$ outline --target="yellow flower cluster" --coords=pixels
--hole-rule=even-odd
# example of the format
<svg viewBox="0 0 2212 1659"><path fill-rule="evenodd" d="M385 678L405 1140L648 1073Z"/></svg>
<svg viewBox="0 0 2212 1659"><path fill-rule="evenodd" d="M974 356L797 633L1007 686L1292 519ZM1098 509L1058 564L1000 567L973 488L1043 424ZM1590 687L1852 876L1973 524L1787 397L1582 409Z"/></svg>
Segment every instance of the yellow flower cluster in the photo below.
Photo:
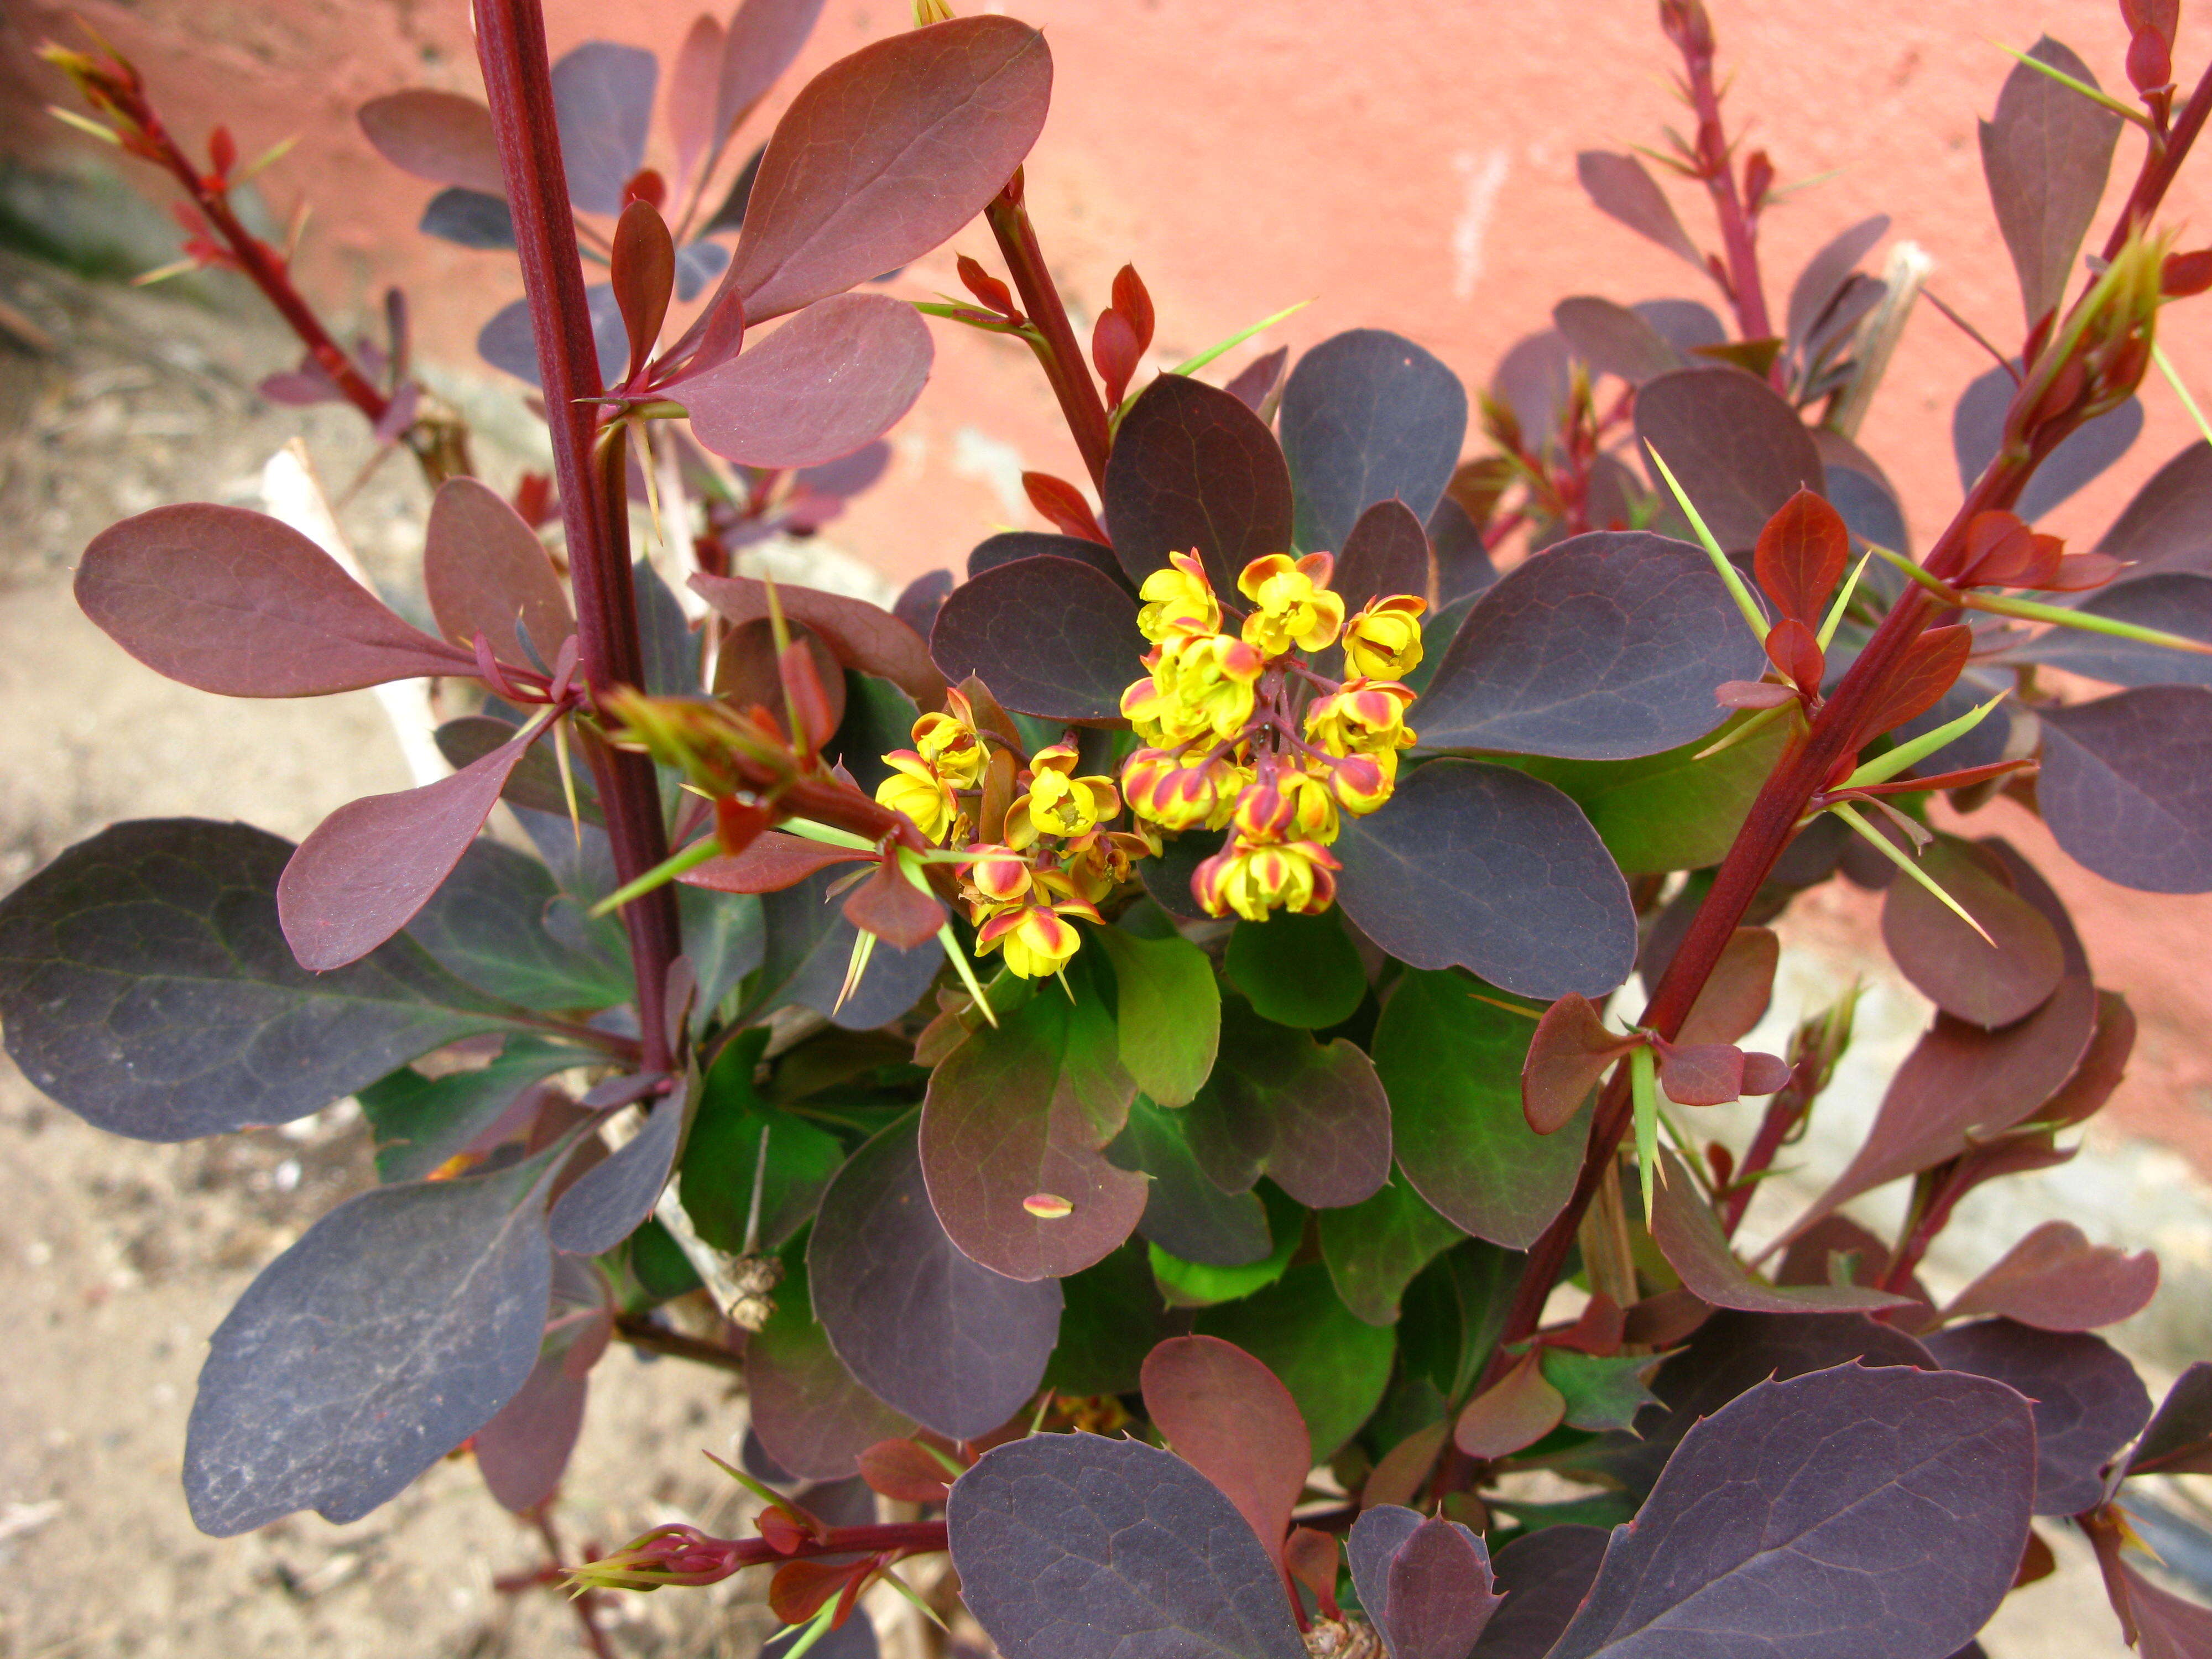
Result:
<svg viewBox="0 0 2212 1659"><path fill-rule="evenodd" d="M991 750L966 697L952 690L945 712L924 714L913 727L914 747L884 756L892 774L876 790L878 802L902 812L933 842L962 846L964 893L982 953L1000 950L1009 968L1021 977L1048 976L1059 971L1080 945L1069 917L1100 921L1097 904L1130 877L1135 859L1158 852L1158 838L1146 832L1116 831L1108 827L1122 809L1120 790L1110 776L1077 776L1078 750L1064 741L1039 750L1022 771L1000 770L1018 793L1009 800L1003 784L992 806ZM996 842L975 840L978 830L1000 836Z"/></svg>

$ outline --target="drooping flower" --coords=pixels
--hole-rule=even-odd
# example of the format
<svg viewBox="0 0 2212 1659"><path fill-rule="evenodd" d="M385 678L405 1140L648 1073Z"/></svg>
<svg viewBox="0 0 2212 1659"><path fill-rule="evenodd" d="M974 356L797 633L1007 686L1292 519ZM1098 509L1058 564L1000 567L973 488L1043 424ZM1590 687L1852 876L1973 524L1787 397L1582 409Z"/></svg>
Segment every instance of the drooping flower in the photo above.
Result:
<svg viewBox="0 0 2212 1659"><path fill-rule="evenodd" d="M1050 902L1024 902L996 908L977 927L978 954L1000 950L1009 969L1022 978L1048 977L1059 972L1080 946L1080 937L1068 918L1073 916L1097 922L1102 920L1093 904L1073 895Z"/></svg>
<svg viewBox="0 0 2212 1659"><path fill-rule="evenodd" d="M1335 840L1339 829L1338 808L1324 783L1304 772L1283 772L1246 786L1236 799L1230 820L1238 836L1248 842L1312 842L1325 845Z"/></svg>
<svg viewBox="0 0 2212 1659"><path fill-rule="evenodd" d="M1144 601L1137 623L1144 637L1158 645L1182 638L1209 635L1218 631L1221 623L1220 605L1195 552L1170 554L1170 566L1148 574L1139 591Z"/></svg>
<svg viewBox="0 0 2212 1659"><path fill-rule="evenodd" d="M1079 778L1072 775L1079 757L1073 745L1063 743L1042 749L1032 757L1032 778L1028 792L1010 806L1006 833L1008 844L1018 850L1030 845L1038 836L1069 836L1082 835L1120 811L1120 793L1113 780L1100 775Z"/></svg>
<svg viewBox="0 0 2212 1659"><path fill-rule="evenodd" d="M1333 763L1317 762L1316 775L1322 778L1338 805L1346 812L1360 817L1374 811L1389 799L1394 790L1398 757L1395 749L1382 749L1370 755L1354 755L1335 759Z"/></svg>
<svg viewBox="0 0 2212 1659"><path fill-rule="evenodd" d="M1208 915L1218 917L1232 913L1251 921L1262 921L1273 909L1286 908L1308 915L1326 909L1334 898L1334 872L1341 866L1322 845L1309 842L1254 844L1233 836L1222 852L1201 863L1192 878L1192 894Z"/></svg>
<svg viewBox="0 0 2212 1659"><path fill-rule="evenodd" d="M924 714L915 724L912 733L916 751L951 787L959 791L977 788L988 760L988 752L974 723L972 707L957 690L946 692L947 710Z"/></svg>
<svg viewBox="0 0 2212 1659"><path fill-rule="evenodd" d="M1017 902L1031 890L1032 873L1029 860L1011 847L980 842L967 848L968 857L957 868L981 898L994 904Z"/></svg>
<svg viewBox="0 0 2212 1659"><path fill-rule="evenodd" d="M1123 765L1122 789L1133 813L1176 832L1206 824L1233 799L1244 781L1244 772L1225 757L1209 761L1191 759L1162 749L1150 748L1136 750Z"/></svg>
<svg viewBox="0 0 2212 1659"><path fill-rule="evenodd" d="M1425 601L1416 596L1402 594L1375 599L1352 617L1344 626L1343 641L1347 669L1353 675L1376 680L1400 681L1419 664L1424 654L1420 617L1426 608Z"/></svg>
<svg viewBox="0 0 2212 1659"><path fill-rule="evenodd" d="M1137 859L1158 856L1162 849L1158 836L1141 831L1110 831L1097 828L1064 844L1065 878L1076 895L1095 904L1102 902L1119 886L1131 878Z"/></svg>
<svg viewBox="0 0 2212 1659"><path fill-rule="evenodd" d="M876 789L877 802L906 815L929 842L942 842L953 826L958 811L951 789L928 763L913 750L894 750L883 758L892 772Z"/></svg>
<svg viewBox="0 0 2212 1659"><path fill-rule="evenodd" d="M1395 682L1358 678L1346 682L1340 690L1316 700L1308 709L1304 720L1307 738L1332 755L1374 754L1409 747L1415 740L1415 734L1403 725L1403 716L1414 695L1407 686Z"/></svg>
<svg viewBox="0 0 2212 1659"><path fill-rule="evenodd" d="M1345 617L1342 597L1327 590L1334 562L1328 553L1313 553L1295 561L1285 554L1266 555L1249 562L1238 577L1239 591L1255 605L1242 626L1243 640L1267 658L1279 657L1295 647L1310 652L1324 648L1335 640Z"/></svg>

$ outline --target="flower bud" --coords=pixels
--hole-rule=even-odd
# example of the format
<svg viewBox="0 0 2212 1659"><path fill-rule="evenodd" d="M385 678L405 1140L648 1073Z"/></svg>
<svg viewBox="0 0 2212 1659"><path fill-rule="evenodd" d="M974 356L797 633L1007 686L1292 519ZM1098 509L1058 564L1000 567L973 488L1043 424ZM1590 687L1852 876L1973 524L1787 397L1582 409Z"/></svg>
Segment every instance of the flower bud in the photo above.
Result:
<svg viewBox="0 0 2212 1659"><path fill-rule="evenodd" d="M1378 680L1401 680L1423 660L1423 644L1419 617L1426 608L1425 600L1413 595L1396 595L1374 599L1350 619L1345 627L1343 637L1347 670L1355 676Z"/></svg>
<svg viewBox="0 0 2212 1659"><path fill-rule="evenodd" d="M1209 915L1219 917L1232 912L1250 921L1262 921L1273 909L1286 908L1307 915L1326 910L1334 896L1334 871L1341 866L1326 848L1310 842L1254 846L1233 837L1221 853L1200 864L1192 878L1193 896Z"/></svg>

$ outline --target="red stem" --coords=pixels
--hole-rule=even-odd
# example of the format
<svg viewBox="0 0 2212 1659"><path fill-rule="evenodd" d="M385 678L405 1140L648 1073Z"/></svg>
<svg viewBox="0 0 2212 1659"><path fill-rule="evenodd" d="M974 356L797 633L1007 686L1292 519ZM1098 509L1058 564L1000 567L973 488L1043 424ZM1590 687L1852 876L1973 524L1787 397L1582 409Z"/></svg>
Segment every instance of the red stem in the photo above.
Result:
<svg viewBox="0 0 2212 1659"><path fill-rule="evenodd" d="M615 1659L605 1636L599 1623L597 1615L600 1599L595 1592L586 1590L564 1599L568 1600L582 1638L597 1659ZM563 1553L558 1534L547 1507L542 1504L532 1513L533 1521L548 1550L556 1577L550 1582L557 1584L562 1567Z"/></svg>
<svg viewBox="0 0 2212 1659"><path fill-rule="evenodd" d="M1729 276L1729 297L1744 340L1771 338L1772 331L1757 258L1755 219L1740 194L1722 121L1719 97L1713 75L1715 58L1709 24L1698 7L1695 21L1671 33L1683 56L1692 103L1698 119L1696 159L1712 199L1722 237Z"/></svg>
<svg viewBox="0 0 2212 1659"><path fill-rule="evenodd" d="M1103 491L1111 440L1108 412L1047 265L1024 204L1023 173L1018 168L1012 180L986 210L986 216L1030 319L1044 339L1041 361L1094 485Z"/></svg>
<svg viewBox="0 0 2212 1659"><path fill-rule="evenodd" d="M619 434L603 443L597 404L602 387L557 134L542 15L536 0L477 0L475 14L479 57L514 216L524 286L533 321L577 612L580 673L596 699L618 686L642 687L644 678L628 548L626 453ZM657 776L647 757L610 749L587 736L584 744L604 807L618 883L627 883L664 860L668 850ZM682 945L673 891L662 887L623 908L632 951L645 1066L659 1071L670 1063L663 1008L668 969Z"/></svg>
<svg viewBox="0 0 2212 1659"><path fill-rule="evenodd" d="M2149 221L2212 111L2212 65L2208 65L2182 112L2163 140L2152 138L2136 182L2104 249L2103 258L2108 263L2117 258L2130 233Z"/></svg>

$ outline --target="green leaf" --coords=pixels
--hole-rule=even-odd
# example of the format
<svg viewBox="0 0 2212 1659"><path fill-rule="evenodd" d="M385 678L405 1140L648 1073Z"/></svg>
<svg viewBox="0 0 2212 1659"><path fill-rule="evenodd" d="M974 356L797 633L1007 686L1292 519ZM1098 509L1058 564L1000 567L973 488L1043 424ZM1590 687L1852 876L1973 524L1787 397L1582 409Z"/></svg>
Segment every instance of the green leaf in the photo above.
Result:
<svg viewBox="0 0 2212 1659"><path fill-rule="evenodd" d="M541 1038L516 1036L485 1066L431 1078L405 1066L356 1092L373 1131L378 1179L387 1183L425 1178L492 1125L525 1089L567 1067L596 1063L600 1057Z"/></svg>
<svg viewBox="0 0 2212 1659"><path fill-rule="evenodd" d="M1341 1036L1323 1045L1305 1030L1261 1020L1240 997L1231 996L1224 1004L1220 1053L1213 1074L1182 1116L1189 1143L1202 1168L1224 1191L1244 1191L1264 1173L1298 1202L1317 1209L1352 1205L1371 1195L1389 1176L1391 1152L1390 1104L1368 1054Z"/></svg>
<svg viewBox="0 0 2212 1659"><path fill-rule="evenodd" d="M1401 1174L1395 1173L1385 1186L1359 1205L1319 1212L1319 1233L1323 1258L1339 1296L1357 1316L1371 1325L1389 1326L1398 1322L1401 1297L1407 1285L1431 1260L1466 1236L1421 1199Z"/></svg>
<svg viewBox="0 0 2212 1659"><path fill-rule="evenodd" d="M699 983L692 1018L694 1032L705 1033L728 994L763 961L766 942L763 904L758 896L724 893L680 884L676 889L685 954L691 959Z"/></svg>
<svg viewBox="0 0 2212 1659"><path fill-rule="evenodd" d="M1729 848L1759 791L1790 739L1788 722L1773 720L1753 736L1700 762L1695 757L1751 718L1740 714L1718 732L1656 755L1618 762L1584 762L1529 757L1489 757L1551 783L1580 805L1623 872L1631 875L1698 868L1718 862Z"/></svg>
<svg viewBox="0 0 2212 1659"><path fill-rule="evenodd" d="M491 993L531 1008L597 1010L627 1002L635 995L626 944L618 923L592 926L557 901L562 895L550 870L538 860L481 836L470 845L455 870L407 927L406 933L449 970ZM549 928L549 918L563 928L563 937Z"/></svg>
<svg viewBox="0 0 2212 1659"><path fill-rule="evenodd" d="M1117 986L1119 1054L1122 1065L1146 1096L1164 1107L1182 1107L1190 1102L1212 1070L1219 1038L1221 999L1211 963L1203 951L1178 935L1141 939L1117 927L1091 933L1112 963Z"/></svg>
<svg viewBox="0 0 2212 1659"><path fill-rule="evenodd" d="M1091 1267L1060 1281L1064 1301L1059 1338L1044 1378L1045 1386L1066 1395L1079 1396L1131 1393L1138 1390L1142 1361L1158 1342L1172 1334L1166 1308L1143 1245L1133 1241Z"/></svg>
<svg viewBox="0 0 2212 1659"><path fill-rule="evenodd" d="M1523 1115L1519 1076L1534 1026L1528 1019L1476 999L1490 988L1453 971L1407 971L1401 977L1378 1024L1374 1042L1375 1064L1390 1098L1397 1162L1422 1198L1462 1230L1511 1249L1527 1249L1565 1206L1578 1177L1590 1119L1588 1109L1553 1135L1538 1135Z"/></svg>
<svg viewBox="0 0 2212 1659"><path fill-rule="evenodd" d="M1237 922L1230 937L1224 965L1231 980L1263 1018L1281 1025L1318 1030L1338 1024L1355 1013L1368 990L1365 969L1334 908L1313 916L1279 910L1264 923Z"/></svg>
<svg viewBox="0 0 2212 1659"><path fill-rule="evenodd" d="M747 1031L726 1046L705 1078L699 1107L684 1146L678 1174L680 1199L702 1241L732 1255L744 1249L757 1170L762 1172L759 1243L761 1249L776 1249L811 1218L823 1190L845 1158L842 1146L835 1136L801 1118L774 1109L759 1097L752 1076L769 1036L764 1028ZM768 1160L763 1171L759 1163L760 1136L768 1133Z"/></svg>
<svg viewBox="0 0 2212 1659"><path fill-rule="evenodd" d="M1306 1211L1270 1186L1260 1188L1273 1243L1270 1255L1261 1261L1241 1267L1214 1267L1185 1261L1153 1244L1148 1246L1151 1267L1163 1295L1171 1307L1204 1307L1249 1297L1281 1279L1303 1241Z"/></svg>
<svg viewBox="0 0 2212 1659"><path fill-rule="evenodd" d="M682 1248L657 1219L647 1218L625 1243L629 1269L639 1289L653 1303L666 1301L702 1287L700 1278Z"/></svg>
<svg viewBox="0 0 2212 1659"><path fill-rule="evenodd" d="M1467 1399L1498 1340L1521 1269L1522 1256L1479 1240L1468 1238L1419 1273L1405 1292L1400 1330L1408 1370L1425 1375L1443 1397L1455 1401Z"/></svg>
<svg viewBox="0 0 2212 1659"><path fill-rule="evenodd" d="M1202 1170L1185 1134L1186 1115L1166 1110L1140 1093L1132 1105L1127 1126L1107 1152L1116 1168L1139 1170L1150 1178L1149 1192L1137 1226L1139 1234L1184 1260L1217 1267L1244 1267L1268 1257L1273 1249L1262 1203L1255 1191L1225 1192Z"/></svg>
<svg viewBox="0 0 2212 1659"><path fill-rule="evenodd" d="M1541 1351L1539 1364L1544 1377L1567 1401L1564 1421L1569 1426L1592 1431L1629 1431L1638 1413L1644 1407L1658 1403L1644 1381L1666 1356L1644 1354L1599 1357L1549 1346Z"/></svg>
<svg viewBox="0 0 2212 1659"><path fill-rule="evenodd" d="M1376 1410L1390 1377L1396 1346L1393 1333L1360 1320L1339 1299L1324 1265L1310 1261L1287 1272L1279 1282L1248 1299L1212 1310L1199 1317L1197 1330L1234 1343L1267 1364L1289 1389L1309 1427L1316 1461L1327 1462Z"/></svg>

